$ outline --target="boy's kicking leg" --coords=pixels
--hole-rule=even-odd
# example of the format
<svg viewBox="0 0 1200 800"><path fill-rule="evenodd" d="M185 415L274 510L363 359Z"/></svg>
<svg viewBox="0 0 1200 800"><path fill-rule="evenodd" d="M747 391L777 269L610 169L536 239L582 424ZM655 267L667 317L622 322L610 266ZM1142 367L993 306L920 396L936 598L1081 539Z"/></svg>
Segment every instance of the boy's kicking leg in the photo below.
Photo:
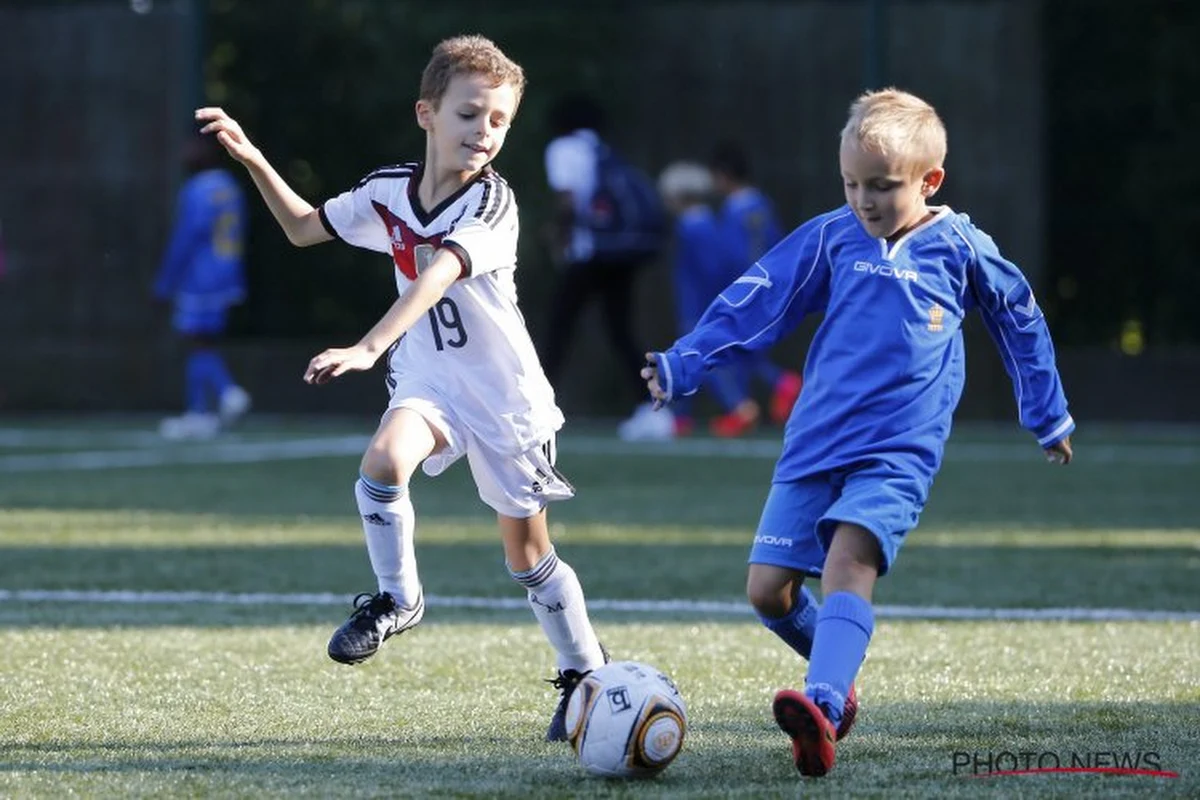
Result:
<svg viewBox="0 0 1200 800"><path fill-rule="evenodd" d="M873 534L857 524L839 523L834 533L822 576L824 602L817 613L812 638L810 663L804 691L784 690L777 694L774 703L776 722L793 738L793 752L797 768L803 775L823 776L833 767L837 734L845 720L847 711L854 714L853 682L863 661L875 625L871 597L883 558L879 542Z"/></svg>
<svg viewBox="0 0 1200 800"><path fill-rule="evenodd" d="M574 489L555 467L556 456L555 438L516 457L492 451L474 438L467 448L467 457L481 499L496 512L509 575L526 590L529 604L543 632L556 653L558 674L551 682L562 694L546 734L547 741L566 740L565 711L570 695L584 675L608 661L607 654L598 640L588 617L582 588L574 569L557 555L550 539L547 523L546 505L550 502L568 499L574 495Z"/></svg>
<svg viewBox="0 0 1200 800"><path fill-rule="evenodd" d="M824 612L811 591L802 584L806 575L821 574L828 558L818 536L819 523L844 490L841 476L822 474L798 480L779 482L772 485L764 506L749 558L747 595L761 622L804 660L813 658L818 626ZM854 722L858 705L852 684L847 693L843 716L835 729L835 739L845 737ZM793 737L793 752L798 768L802 763L799 740Z"/></svg>
<svg viewBox="0 0 1200 800"><path fill-rule="evenodd" d="M527 590L529 603L536 619L557 655L558 676L551 682L562 694L546 734L547 741L562 741L566 739L565 712L571 694L584 675L608 662L608 655L598 640L588 617L582 587L574 570L557 555L549 538L545 509L530 517L520 518L498 514L507 564L511 576Z"/></svg>
<svg viewBox="0 0 1200 800"><path fill-rule="evenodd" d="M807 661L811 659L813 643L822 607L808 587L803 585L805 575L794 570L767 564L751 564L747 584L747 594L762 624L786 643L790 648ZM841 741L848 733L856 720L857 698L852 683L845 697L842 717L836 728L836 738Z"/></svg>

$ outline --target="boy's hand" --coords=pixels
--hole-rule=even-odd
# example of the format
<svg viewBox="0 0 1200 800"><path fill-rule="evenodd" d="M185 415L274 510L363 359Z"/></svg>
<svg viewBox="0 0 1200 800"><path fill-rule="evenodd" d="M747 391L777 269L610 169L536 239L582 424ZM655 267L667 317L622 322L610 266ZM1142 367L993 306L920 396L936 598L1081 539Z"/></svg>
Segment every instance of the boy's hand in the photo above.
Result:
<svg viewBox="0 0 1200 800"><path fill-rule="evenodd" d="M334 348L325 350L310 361L304 376L304 382L311 384L323 384L350 371L363 371L371 369L379 356L363 347L356 346L349 348Z"/></svg>
<svg viewBox="0 0 1200 800"><path fill-rule="evenodd" d="M261 156L260 152L250 141L238 123L219 107L206 107L195 110L195 120L203 125L199 132L206 134L215 134L217 139L233 158L241 163L247 164Z"/></svg>
<svg viewBox="0 0 1200 800"><path fill-rule="evenodd" d="M655 354L649 352L644 355L648 364L640 370L640 376L647 381L648 390L654 401L654 409L661 408L670 398L660 385L658 379L658 372Z"/></svg>
<svg viewBox="0 0 1200 800"><path fill-rule="evenodd" d="M1048 461L1053 464L1065 465L1070 463L1073 457L1073 451L1069 435L1055 444L1045 449L1045 454Z"/></svg>

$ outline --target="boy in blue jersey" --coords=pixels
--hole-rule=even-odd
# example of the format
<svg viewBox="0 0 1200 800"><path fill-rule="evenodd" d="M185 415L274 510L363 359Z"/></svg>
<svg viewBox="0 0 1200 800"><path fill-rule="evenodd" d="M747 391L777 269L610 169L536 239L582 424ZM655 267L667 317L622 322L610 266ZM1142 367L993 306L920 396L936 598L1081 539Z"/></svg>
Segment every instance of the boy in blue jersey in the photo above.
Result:
<svg viewBox="0 0 1200 800"><path fill-rule="evenodd" d="M721 251L721 236L715 214L709 204L713 191L713 179L708 169L700 164L680 161L668 165L659 176L658 189L665 205L674 217L672 277L679 331L685 333L694 327L709 304L730 281ZM746 393L733 367L712 371L703 382L726 413L712 421L710 428L718 436L740 435L746 428L731 432L720 424L730 418L756 420L759 415L758 405ZM690 397L677 399L673 407L675 436L689 435L694 429Z"/></svg>
<svg viewBox="0 0 1200 800"><path fill-rule="evenodd" d="M911 94L892 89L864 94L854 102L841 136L840 164L847 204L802 224L721 294L693 330L664 352L647 354L649 365L641 372L659 403L693 392L705 371L725 363L743 351L769 347L809 313L825 312L806 359L804 389L785 430L784 443L750 554L746 593L764 625L810 663L803 691L781 690L774 699L774 719L791 738L795 766L803 775L824 776L834 765L836 740L847 733L857 706L852 687L874 628L871 598L876 578L891 569L906 534L916 525L941 459L964 381L963 319L968 311L978 308L1013 382L1022 425L1033 433L1051 463L1069 464L1074 421L1069 414L1045 320L1023 275L964 214L926 204L945 179L946 131L934 108ZM819 576L824 599L820 605L802 581Z"/></svg>
<svg viewBox="0 0 1200 800"><path fill-rule="evenodd" d="M724 287L741 275L747 265L756 261L783 238L783 231L771 201L761 190L752 184L749 163L744 151L735 141L725 141L716 146L710 160L716 190L721 199L719 214L720 248L725 260L725 276L720 288ZM743 374L742 381L748 390L752 378L756 378L770 386L769 416L776 425L785 425L797 400L802 387L801 376L774 363L766 351L759 351L752 354L739 371ZM719 427L729 435L737 435L751 428L757 420L744 415L730 414L719 422Z"/></svg>
<svg viewBox="0 0 1200 800"><path fill-rule="evenodd" d="M156 297L173 305L172 326L188 343L189 350L185 370L185 414L163 420L159 431L168 439L204 439L215 435L223 423L229 423L246 412L250 405L250 395L235 383L216 344L225 331L229 309L245 298L242 252L245 211L243 193L230 173L220 166L221 153L210 138L196 137L187 143L184 161L189 177L179 191L173 231L153 288Z"/></svg>

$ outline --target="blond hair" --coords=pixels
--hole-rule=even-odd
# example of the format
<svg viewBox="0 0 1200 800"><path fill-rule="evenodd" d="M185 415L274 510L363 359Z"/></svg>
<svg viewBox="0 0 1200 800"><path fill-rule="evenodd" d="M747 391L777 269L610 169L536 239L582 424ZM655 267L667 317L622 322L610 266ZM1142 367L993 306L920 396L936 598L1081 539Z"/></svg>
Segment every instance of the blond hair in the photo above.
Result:
<svg viewBox="0 0 1200 800"><path fill-rule="evenodd" d="M521 67L506 56L494 42L480 35L463 35L444 40L436 46L423 72L420 87L420 99L430 102L437 109L453 78L460 75L480 75L490 80L493 87L509 84L514 89L517 106L519 105L525 86L525 76Z"/></svg>
<svg viewBox="0 0 1200 800"><path fill-rule="evenodd" d="M943 122L930 104L913 94L892 88L865 92L850 105L849 118L841 133L841 143L853 142L886 158L899 160L919 174L929 169L942 166L947 152L947 136Z"/></svg>

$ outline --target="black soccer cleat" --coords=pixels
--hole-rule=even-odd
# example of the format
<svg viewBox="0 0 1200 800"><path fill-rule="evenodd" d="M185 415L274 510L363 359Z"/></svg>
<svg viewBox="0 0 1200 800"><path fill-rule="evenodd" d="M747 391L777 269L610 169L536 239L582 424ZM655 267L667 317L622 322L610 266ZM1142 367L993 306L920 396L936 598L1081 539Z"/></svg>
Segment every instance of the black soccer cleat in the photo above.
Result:
<svg viewBox="0 0 1200 800"><path fill-rule="evenodd" d="M330 658L340 663L354 665L362 662L374 655L385 640L416 626L422 620L425 609L423 592L419 594L416 605L411 608L400 607L389 593L381 592L374 595L363 593L356 596L353 602L355 609L347 621L335 631L329 642L327 651Z"/></svg>
<svg viewBox="0 0 1200 800"><path fill-rule="evenodd" d="M571 696L578 685L592 670L580 671L568 669L559 672L556 678L546 681L562 693L544 738L547 742L568 741L565 719L567 707ZM600 647L605 665L611 661L610 655L601 642Z"/></svg>

